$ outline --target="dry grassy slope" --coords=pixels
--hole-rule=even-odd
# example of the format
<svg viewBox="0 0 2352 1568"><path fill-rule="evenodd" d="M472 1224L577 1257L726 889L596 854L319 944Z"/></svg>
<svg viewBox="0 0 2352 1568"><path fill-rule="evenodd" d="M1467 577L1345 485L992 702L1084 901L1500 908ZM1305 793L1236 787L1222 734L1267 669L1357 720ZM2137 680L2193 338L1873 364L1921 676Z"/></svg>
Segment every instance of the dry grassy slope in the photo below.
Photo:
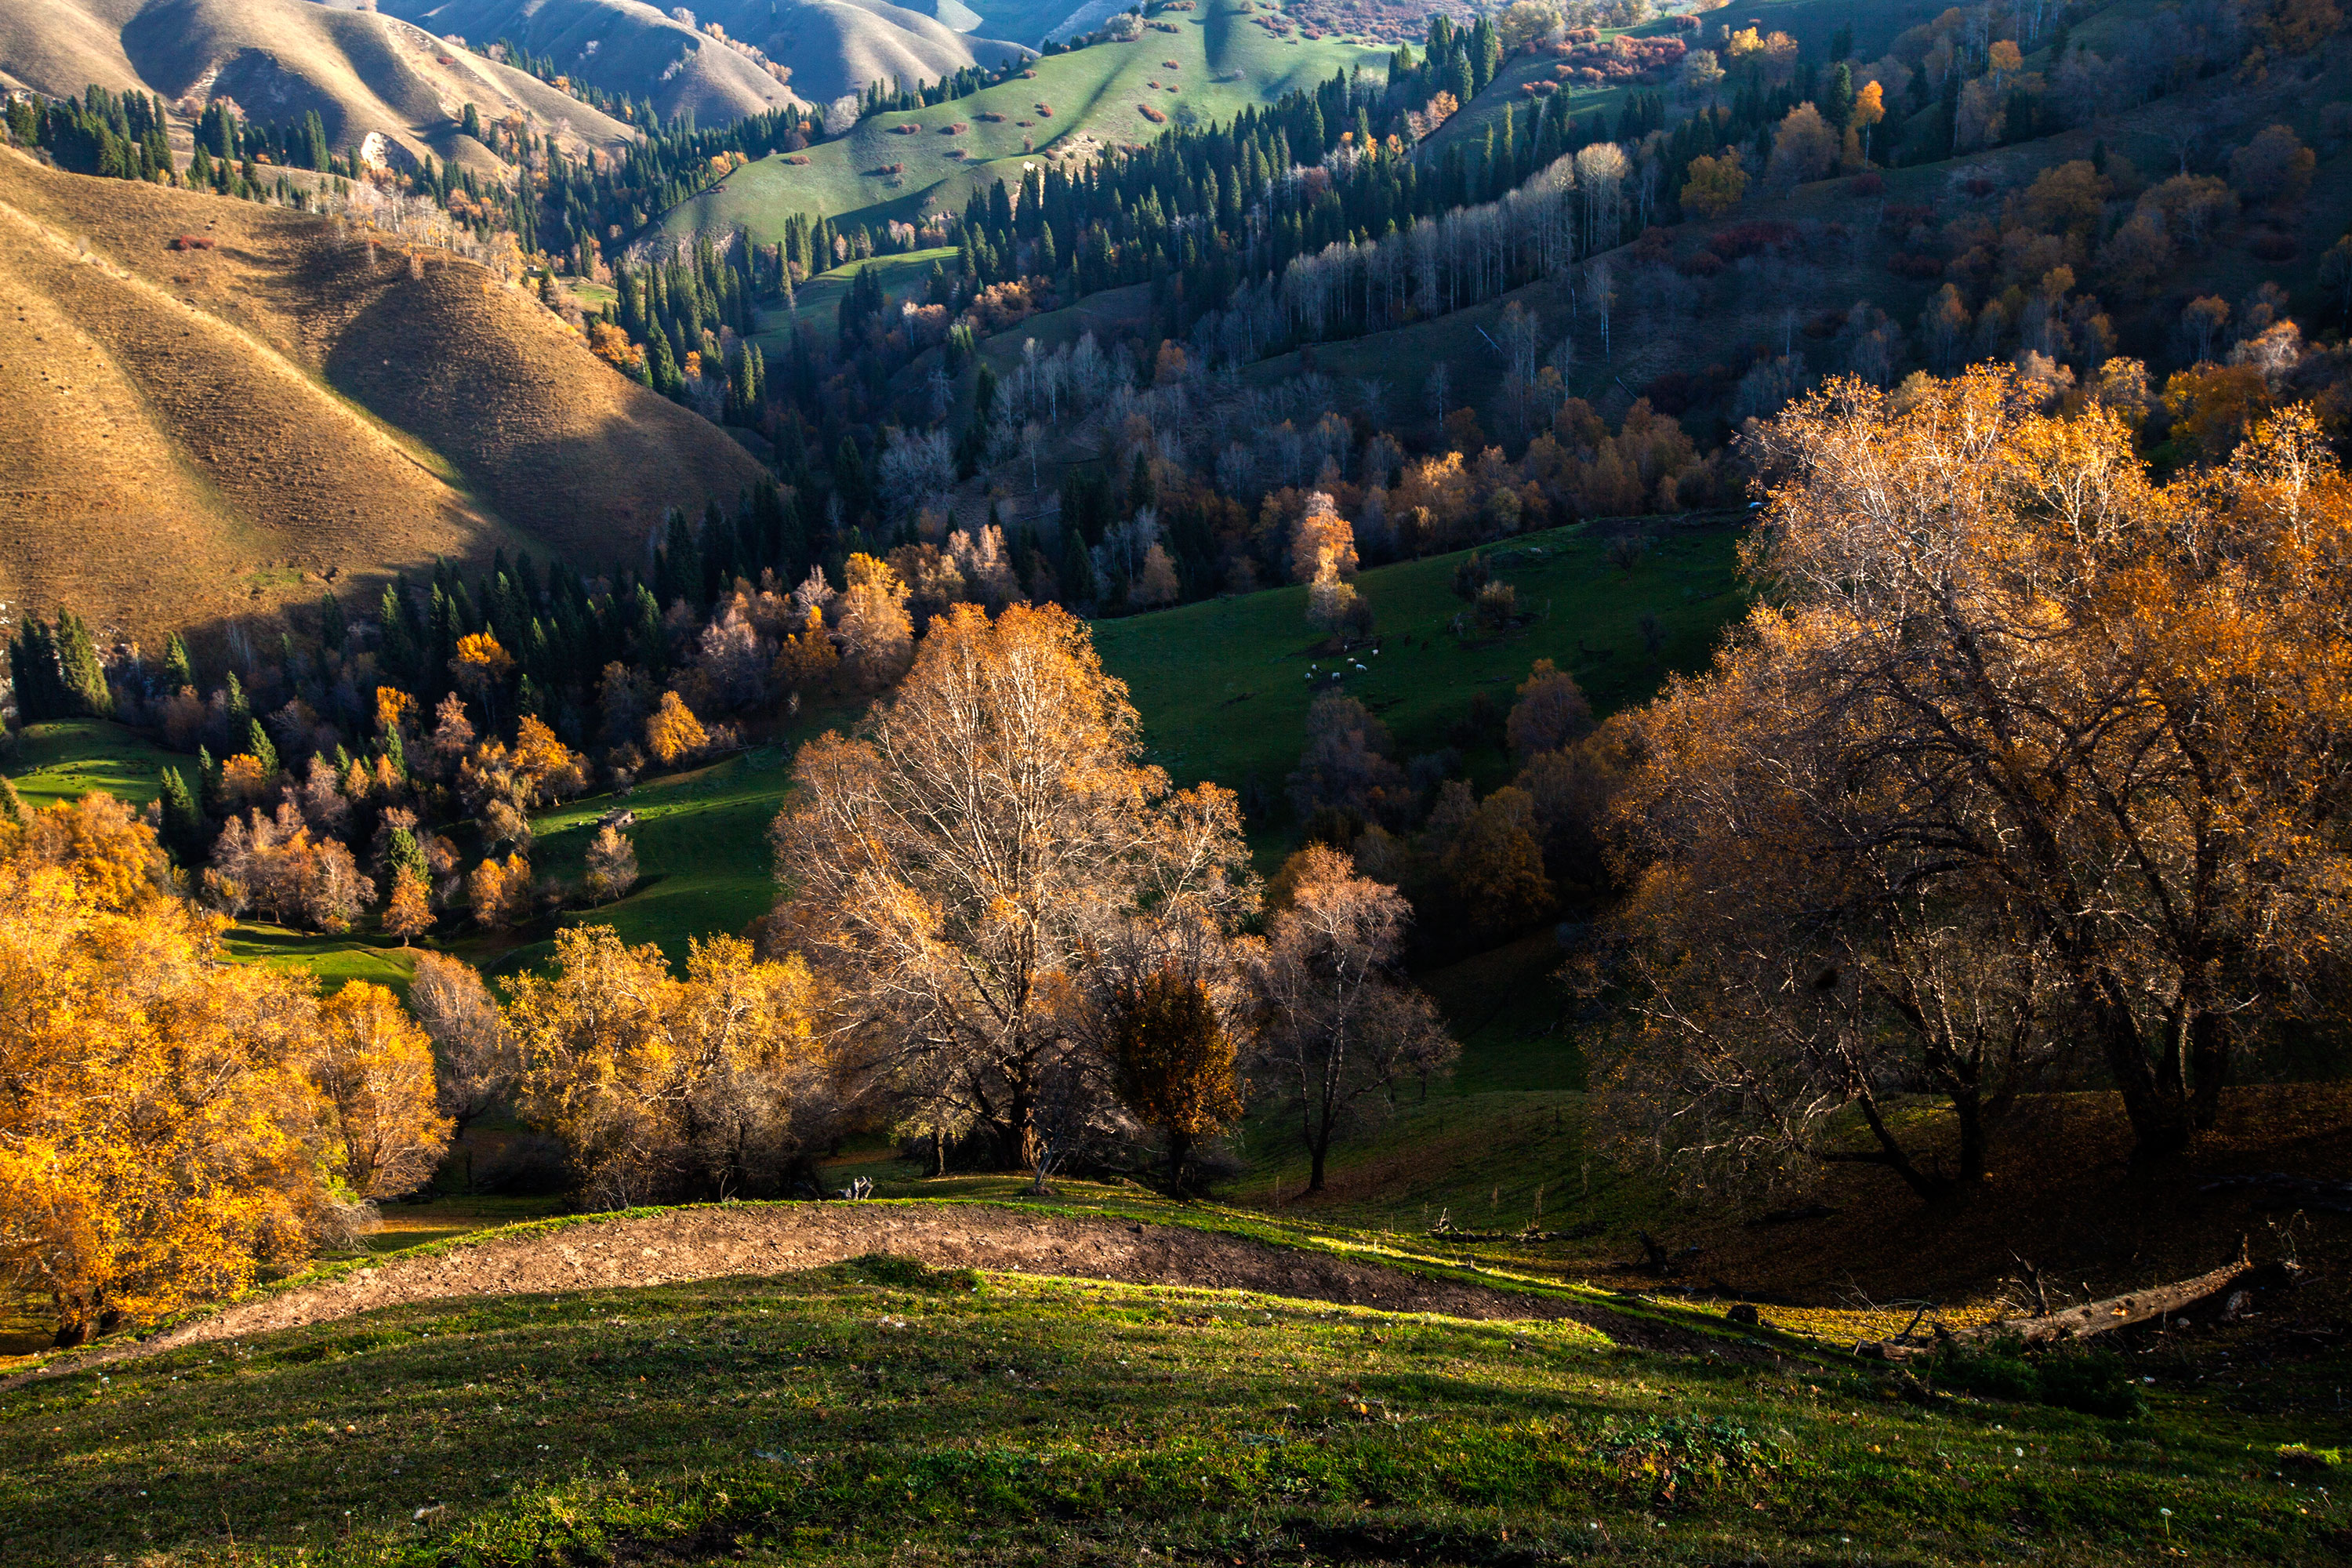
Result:
<svg viewBox="0 0 2352 1568"><path fill-rule="evenodd" d="M497 547L560 552L587 567L635 549L665 505L732 500L759 470L740 448L712 426L613 374L529 297L494 284L478 268L436 257L417 280L399 256L339 241L327 223L215 197L62 174L10 152L0 155L0 378L15 395L0 400L0 599L45 610L60 601L142 640L317 595L320 577L366 580L443 556L480 560ZM213 251L165 249L182 232L214 237Z"/></svg>
<svg viewBox="0 0 2352 1568"><path fill-rule="evenodd" d="M702 123L720 122L797 100L820 104L876 79L935 79L978 60L992 63L1017 52L1013 46L965 37L924 8L911 9L880 0L706 0L692 7L695 27L641 0L383 0L383 9L441 35L455 34L478 41L509 37L599 88L650 97L665 116L692 110ZM695 30L713 23L792 71L789 87L779 83L754 60Z"/></svg>
<svg viewBox="0 0 2352 1568"><path fill-rule="evenodd" d="M26 87L51 96L79 94L88 83L156 92L171 102L228 96L251 117L283 122L317 110L335 146L345 149L377 131L409 151L498 167L488 153L456 131L465 102L473 101L488 120L520 110L543 129L566 128L575 142L616 148L631 135L626 127L528 75L444 45L414 26L366 11L334 8L303 0L11 0L0 12L0 85Z"/></svg>

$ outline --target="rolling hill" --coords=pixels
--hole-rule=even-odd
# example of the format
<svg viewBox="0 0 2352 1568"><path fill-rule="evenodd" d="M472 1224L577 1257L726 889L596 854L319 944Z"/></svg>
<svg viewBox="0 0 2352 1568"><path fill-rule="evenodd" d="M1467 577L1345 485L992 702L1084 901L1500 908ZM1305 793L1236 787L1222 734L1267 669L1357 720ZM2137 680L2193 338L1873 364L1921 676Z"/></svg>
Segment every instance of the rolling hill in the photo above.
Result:
<svg viewBox="0 0 2352 1568"><path fill-rule="evenodd" d="M215 99L231 99L249 119L290 123L315 110L335 150L348 150L378 132L412 161L425 153L502 174L497 158L457 129L465 103L474 103L487 121L516 114L575 143L617 149L633 134L627 127L528 74L442 44L415 27L369 11L335 8L301 0L15 0L0 11L0 89L21 88L53 97L79 96L87 85L153 93L188 112Z"/></svg>
<svg viewBox="0 0 2352 1568"><path fill-rule="evenodd" d="M822 104L876 80L933 80L976 63L993 65L1024 52L1015 46L965 35L979 18L950 0L918 9L874 0L708 0L680 18L679 14L636 0L388 0L382 8L439 35L457 35L478 44L509 38L584 82L634 97L649 97L665 117L691 112L702 123L718 123L798 100Z"/></svg>
<svg viewBox="0 0 2352 1568"><path fill-rule="evenodd" d="M1252 8L1234 0L1209 0L1202 9L1161 19L1173 32L1148 31L1134 43L1105 43L1035 60L1031 74L934 108L870 116L846 135L812 147L793 163L778 153L744 167L670 213L662 225L671 237L748 229L756 239L773 239L787 216L796 212L874 222L961 207L970 191L1001 178L1014 184L1024 159L1087 155L1097 145L1148 142L1160 129L1139 111L1146 105L1178 125L1227 121L1244 108L1277 100L1294 89L1311 88L1344 69L1386 70L1386 52L1329 40L1281 39L1245 22Z"/></svg>
<svg viewBox="0 0 2352 1568"><path fill-rule="evenodd" d="M0 449L11 454L0 499L0 598L43 611L62 602L121 635L148 638L317 596L319 585L521 548L597 566L635 548L666 506L733 500L758 467L719 429L611 372L553 314L476 266L435 253L419 262L316 219L212 196L57 173L11 151L0 158L0 365L14 394L0 409Z"/></svg>

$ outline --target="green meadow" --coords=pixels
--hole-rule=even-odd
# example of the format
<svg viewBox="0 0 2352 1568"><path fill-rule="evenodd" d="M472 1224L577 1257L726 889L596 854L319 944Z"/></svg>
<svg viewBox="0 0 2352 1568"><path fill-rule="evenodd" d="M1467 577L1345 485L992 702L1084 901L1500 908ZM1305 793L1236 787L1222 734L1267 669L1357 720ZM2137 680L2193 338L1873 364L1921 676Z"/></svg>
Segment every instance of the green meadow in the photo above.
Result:
<svg viewBox="0 0 2352 1568"><path fill-rule="evenodd" d="M100 791L142 807L161 795L161 773L166 766L178 766L185 778L193 770L194 759L171 752L143 734L101 720L70 720L31 725L20 732L13 751L0 752L0 774L10 778L26 805L35 809Z"/></svg>
<svg viewBox="0 0 2352 1568"><path fill-rule="evenodd" d="M1377 617L1374 643L1346 657L1318 653L1323 638L1306 623L1307 588L1297 585L1097 624L1096 638L1107 667L1128 682L1155 758L1183 784L1212 779L1234 788L1250 780L1277 791L1299 756L1309 703L1323 691L1340 690L1361 700L1391 729L1401 757L1441 749L1480 692L1506 711L1534 660L1548 658L1577 678L1600 713L1647 698L1669 670L1699 668L1742 604L1736 576L1736 524L1719 518L1659 521L1648 547L1629 571L1608 561L1604 534L1590 524L1530 534L1486 548L1495 577L1515 587L1524 622L1502 633L1455 632L1467 606L1451 586L1461 552L1367 570L1356 584ZM1655 650L1643 639L1643 617L1654 620Z"/></svg>
<svg viewBox="0 0 2352 1568"><path fill-rule="evenodd" d="M1229 0L1201 0L1201 9L1155 17L1173 32L1148 28L1138 42L1102 44L1033 61L1034 77L1021 77L934 108L870 116L845 136L809 147L801 164L775 153L746 166L667 215L661 226L672 236L748 230L756 242L775 239L786 217L796 212L875 226L886 219L910 221L926 210L960 209L971 191L1001 178L1016 184L1023 160L1036 161L1084 139L1108 145L1148 142L1162 129L1138 110L1148 103L1171 124L1213 123L1360 66L1384 72L1387 51L1330 40L1282 40L1250 21L1255 8Z"/></svg>

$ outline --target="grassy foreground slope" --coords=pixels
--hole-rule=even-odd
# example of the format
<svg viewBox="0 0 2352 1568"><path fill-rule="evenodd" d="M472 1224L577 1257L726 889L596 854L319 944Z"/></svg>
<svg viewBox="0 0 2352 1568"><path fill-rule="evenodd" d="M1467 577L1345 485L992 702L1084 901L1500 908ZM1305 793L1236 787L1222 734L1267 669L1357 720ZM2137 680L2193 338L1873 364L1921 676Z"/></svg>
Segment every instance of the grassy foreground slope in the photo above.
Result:
<svg viewBox="0 0 2352 1568"><path fill-rule="evenodd" d="M0 153L0 359L15 391L0 406L0 450L8 453L8 493L0 499L0 600L45 615L68 603L100 629L159 647L164 634L315 600L330 581L354 608L373 602L373 579L444 558L482 563L500 546L601 568L635 549L668 505L733 504L759 466L718 428L611 371L553 314L472 264L431 252L416 269L394 247L338 234L325 220L206 195L62 174L12 150Z"/></svg>
<svg viewBox="0 0 2352 1568"><path fill-rule="evenodd" d="M1034 79L1023 77L934 108L868 117L845 136L811 147L798 164L777 153L748 165L671 212L660 226L673 237L747 229L757 241L773 240L791 214L826 215L869 224L912 218L927 208L960 210L971 191L1001 178L1016 184L1022 163L1097 144L1144 143L1160 132L1138 108L1148 104L1173 123L1218 121L1359 65L1384 70L1385 52L1331 41L1283 41L1244 20L1252 12L1230 0L1203 0L1202 10L1162 16L1175 32L1147 31L1138 42L1103 44L1034 61Z"/></svg>
<svg viewBox="0 0 2352 1568"><path fill-rule="evenodd" d="M2316 1562L2333 1510L2250 1458L2303 1435L2290 1420L2216 1410L2194 1394L2159 1393L2137 1423L1970 1400L1894 1401L1889 1384L1813 1360L1790 1344L1655 1335L1636 1350L1574 1322L1486 1321L1352 1309L1233 1292L949 1272L878 1256L809 1272L650 1287L421 1302L38 1381L0 1394L0 1556L26 1565L73 1561L502 1563L661 1560L955 1563L1746 1561L1944 1564L2030 1552L2074 1564L2138 1563L2183 1550L2200 1563Z"/></svg>

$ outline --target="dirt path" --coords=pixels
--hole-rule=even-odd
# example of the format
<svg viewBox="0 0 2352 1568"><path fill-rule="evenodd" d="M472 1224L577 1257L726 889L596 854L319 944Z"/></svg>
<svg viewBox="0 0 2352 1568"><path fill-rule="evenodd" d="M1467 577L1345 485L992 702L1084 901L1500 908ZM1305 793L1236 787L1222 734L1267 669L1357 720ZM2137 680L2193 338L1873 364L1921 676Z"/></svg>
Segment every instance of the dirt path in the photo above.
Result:
<svg viewBox="0 0 2352 1568"><path fill-rule="evenodd" d="M1246 1290L1404 1312L1433 1312L1474 1319L1578 1321L1632 1343L1662 1343L1658 1327L1545 1296L1436 1280L1330 1255L1180 1226L1147 1225L1093 1215L1051 1215L978 1205L796 1204L680 1210L459 1247L428 1257L392 1259L329 1282L240 1302L142 1342L122 1342L0 1383L1 1391L32 1378L205 1342L337 1320L384 1306L427 1300L658 1285L727 1277L776 1275L883 1251L940 1267Z"/></svg>

